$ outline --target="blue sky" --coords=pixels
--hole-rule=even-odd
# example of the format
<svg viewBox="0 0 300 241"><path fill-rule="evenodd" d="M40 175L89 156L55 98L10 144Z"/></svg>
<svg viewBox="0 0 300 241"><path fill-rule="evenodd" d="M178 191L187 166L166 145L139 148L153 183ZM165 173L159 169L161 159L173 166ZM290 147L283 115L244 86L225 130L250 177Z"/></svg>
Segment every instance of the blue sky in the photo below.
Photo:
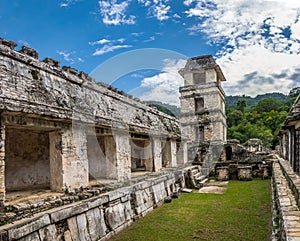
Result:
<svg viewBox="0 0 300 241"><path fill-rule="evenodd" d="M23 44L38 50L40 60L49 57L60 61L62 65L71 66L90 74L98 81L107 82L144 100L152 99L179 105L178 87L184 84L177 71L184 66L186 58L202 55L212 54L222 69L227 79L223 86L227 95L238 94L254 95L269 92L281 92L288 93L291 88L299 86L300 68L300 2L293 0L289 1L279 0L233 0L229 1L219 0L99 0L0 0L0 37L15 41L19 49Z"/></svg>

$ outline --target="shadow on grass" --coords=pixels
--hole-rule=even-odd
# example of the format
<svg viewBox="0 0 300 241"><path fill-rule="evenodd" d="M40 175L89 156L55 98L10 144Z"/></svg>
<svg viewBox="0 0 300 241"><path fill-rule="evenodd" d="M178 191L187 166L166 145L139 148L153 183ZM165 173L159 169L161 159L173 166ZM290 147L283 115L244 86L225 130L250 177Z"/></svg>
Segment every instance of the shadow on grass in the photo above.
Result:
<svg viewBox="0 0 300 241"><path fill-rule="evenodd" d="M248 182L230 181L224 194L203 194L196 191L189 194L184 193L179 199L175 199L169 204L165 204L137 222L130 227L114 237L110 241L188 241L190 240L235 241L259 241L270 240L271 232L271 199L270 180L265 180L256 179Z"/></svg>

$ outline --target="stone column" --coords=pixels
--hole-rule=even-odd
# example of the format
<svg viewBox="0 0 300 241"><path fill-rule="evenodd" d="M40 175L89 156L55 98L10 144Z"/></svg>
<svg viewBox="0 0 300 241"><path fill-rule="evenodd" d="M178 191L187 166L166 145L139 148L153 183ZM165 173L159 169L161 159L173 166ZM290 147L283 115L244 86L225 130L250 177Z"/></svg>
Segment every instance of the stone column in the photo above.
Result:
<svg viewBox="0 0 300 241"><path fill-rule="evenodd" d="M49 146L50 172L50 187L52 191L62 191L64 188L63 175L62 158L61 139L61 135L59 131L54 131L49 133L49 140L50 148Z"/></svg>
<svg viewBox="0 0 300 241"><path fill-rule="evenodd" d="M160 138L158 138L154 137L152 140L153 150L154 166L154 171L156 172L161 170L162 168L162 151L161 142Z"/></svg>
<svg viewBox="0 0 300 241"><path fill-rule="evenodd" d="M294 155L294 131L291 127L291 129L289 129L289 140L288 149L289 157L288 159L294 171L295 171Z"/></svg>
<svg viewBox="0 0 300 241"><path fill-rule="evenodd" d="M89 183L88 161L87 154L87 148L86 143L87 145L86 134L86 128L82 125L74 126L72 127L70 126L63 129L62 132L62 155L63 185L63 189L73 190L74 188L87 187Z"/></svg>
<svg viewBox="0 0 300 241"><path fill-rule="evenodd" d="M152 144L150 140L149 138L149 140L145 140L145 144L143 150L144 148L143 152L145 163L146 172L147 171L152 172L154 167L153 166L153 157L152 148Z"/></svg>
<svg viewBox="0 0 300 241"><path fill-rule="evenodd" d="M0 115L0 206L3 206L5 199L5 126Z"/></svg>
<svg viewBox="0 0 300 241"><path fill-rule="evenodd" d="M171 141L170 145L171 143L171 160L170 167L177 167L177 145L176 140L171 140L170 143Z"/></svg>
<svg viewBox="0 0 300 241"><path fill-rule="evenodd" d="M130 142L128 134L127 135L125 134L119 133L115 135L114 135L116 146L116 170L117 180L120 181L130 180L131 178L131 151Z"/></svg>
<svg viewBox="0 0 300 241"><path fill-rule="evenodd" d="M187 162L188 158L187 143L186 141L181 141L179 145L179 148L177 150L177 165L183 165Z"/></svg>

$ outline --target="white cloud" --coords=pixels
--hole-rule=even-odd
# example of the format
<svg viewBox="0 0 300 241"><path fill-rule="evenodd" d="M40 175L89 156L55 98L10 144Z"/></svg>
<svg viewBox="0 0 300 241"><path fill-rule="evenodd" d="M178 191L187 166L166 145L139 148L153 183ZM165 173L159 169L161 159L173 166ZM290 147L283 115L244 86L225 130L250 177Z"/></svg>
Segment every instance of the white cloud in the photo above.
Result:
<svg viewBox="0 0 300 241"><path fill-rule="evenodd" d="M19 40L18 43L25 46L30 47L30 43L29 43L25 40Z"/></svg>
<svg viewBox="0 0 300 241"><path fill-rule="evenodd" d="M71 64L77 63L80 62L84 62L84 60L82 58L78 57L75 56L76 52L76 51L69 52L65 51L57 51L58 54L62 56L63 56L64 60L70 63Z"/></svg>
<svg viewBox="0 0 300 241"><path fill-rule="evenodd" d="M60 3L60 7L67 7L71 5L71 4L75 4L75 3L83 0L65 0L65 1Z"/></svg>
<svg viewBox="0 0 300 241"><path fill-rule="evenodd" d="M126 39L124 38L120 38L116 40L111 40L103 38L104 39L101 39L97 41L93 42L89 42L89 45L93 45L91 46L97 45L112 44L117 42L121 43L125 42Z"/></svg>
<svg viewBox="0 0 300 241"><path fill-rule="evenodd" d="M178 14L176 13L172 16L176 19L181 19L181 16Z"/></svg>
<svg viewBox="0 0 300 241"><path fill-rule="evenodd" d="M156 37L155 39L155 36L152 36L148 39L143 41L146 42L150 42L155 41Z"/></svg>
<svg viewBox="0 0 300 241"><path fill-rule="evenodd" d="M185 13L189 17L194 17L199 18L199 23L189 28L192 34L199 32L206 34L208 41L212 44L224 47L217 54L218 58L218 62L225 73L228 81L225 87L228 94L239 94L243 93L253 95L264 92L282 91L287 93L295 81L289 77L293 75L278 75L280 73L295 69L300 67L300 33L299 35L300 26L299 22L300 6L300 1L266 0L259 0L255 1L241 0L226 1L220 0L210 0L190 1L186 0L184 3L188 8ZM276 74L277 78L273 78Z"/></svg>
<svg viewBox="0 0 300 241"><path fill-rule="evenodd" d="M179 60L174 60L166 59L164 68L163 68L161 73L152 77L148 77L142 80L141 87L143 90L138 97L142 100L146 101L147 100L156 100L165 103L173 104L178 106L180 105L179 100L179 87L183 85L183 81L182 77L177 72L185 66L186 60L181 59ZM137 90L133 94L139 93Z"/></svg>
<svg viewBox="0 0 300 241"><path fill-rule="evenodd" d="M152 17L154 17L160 21L168 20L170 18L169 14L171 10L171 7L168 5L166 4L170 1L168 0L151 0L153 1L147 0L138 0L138 2L146 7L148 7L148 14Z"/></svg>
<svg viewBox="0 0 300 241"><path fill-rule="evenodd" d="M221 66L227 81L223 85L227 94L240 94L245 93L252 96L269 92L281 92L288 93L291 88L291 86L294 82L289 77L292 73L293 69L299 68L300 56L276 52L271 51L260 45L253 45L246 48L238 49L238 48L231 52L224 55L217 60L218 64ZM283 71L287 75L280 76Z"/></svg>
<svg viewBox="0 0 300 241"><path fill-rule="evenodd" d="M96 56L105 54L109 52L112 52L119 49L128 48L133 47L130 45L105 45L101 48L96 50L93 54L93 56Z"/></svg>
<svg viewBox="0 0 300 241"><path fill-rule="evenodd" d="M130 34L133 36L136 37L142 36L144 33L145 32L135 32Z"/></svg>
<svg viewBox="0 0 300 241"><path fill-rule="evenodd" d="M93 45L91 46L95 45L99 45L100 44L101 45L106 44L111 42L111 40L105 39L100 39L100 40L93 42L89 42L89 45Z"/></svg>
<svg viewBox="0 0 300 241"><path fill-rule="evenodd" d="M110 1L99 1L100 11L101 14L103 18L103 23L107 25L117 25L126 24L130 25L135 24L135 20L136 16L132 15L127 16L126 12L128 8L130 2L129 0L125 1L121 1L119 4L117 0L112 0Z"/></svg>
<svg viewBox="0 0 300 241"><path fill-rule="evenodd" d="M187 6L189 6L196 0L184 0L183 4Z"/></svg>

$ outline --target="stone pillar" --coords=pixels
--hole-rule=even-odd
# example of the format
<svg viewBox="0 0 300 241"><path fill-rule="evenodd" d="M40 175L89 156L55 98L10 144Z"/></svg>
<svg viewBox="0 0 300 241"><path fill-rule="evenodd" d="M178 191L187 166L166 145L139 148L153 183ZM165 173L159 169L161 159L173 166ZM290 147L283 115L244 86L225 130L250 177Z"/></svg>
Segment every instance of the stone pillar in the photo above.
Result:
<svg viewBox="0 0 300 241"><path fill-rule="evenodd" d="M154 171L156 172L161 170L162 168L162 151L161 142L160 138L155 138L155 136L152 140L153 150L154 166Z"/></svg>
<svg viewBox="0 0 300 241"><path fill-rule="evenodd" d="M177 161L177 165L184 165L187 161L188 159L187 142L183 141L182 140L179 144L178 142L177 153L177 157L176 155Z"/></svg>
<svg viewBox="0 0 300 241"><path fill-rule="evenodd" d="M105 148L104 154L105 152L104 159L105 164L104 162L102 165L104 175L102 177L110 179L117 179L118 181L117 160L118 160L117 153L115 136L105 136L104 139L104 150Z"/></svg>
<svg viewBox="0 0 300 241"><path fill-rule="evenodd" d="M117 180L120 181L130 180L131 178L131 153L130 140L128 135L120 133L119 133L114 136L116 145L116 170Z"/></svg>
<svg viewBox="0 0 300 241"><path fill-rule="evenodd" d="M294 154L294 129L290 128L292 129L289 129L289 134L288 151L288 160L294 171L295 171Z"/></svg>
<svg viewBox="0 0 300 241"><path fill-rule="evenodd" d="M62 159L62 158L61 135L59 131L54 131L49 133L49 143L50 145L49 150L50 158L49 156L50 162L50 187L52 191L62 191L64 187Z"/></svg>
<svg viewBox="0 0 300 241"><path fill-rule="evenodd" d="M183 149L183 164L187 163L188 161L188 146L186 141L184 141L183 143L182 141Z"/></svg>
<svg viewBox="0 0 300 241"><path fill-rule="evenodd" d="M0 115L0 206L3 206L5 199L5 125L4 125Z"/></svg>
<svg viewBox="0 0 300 241"><path fill-rule="evenodd" d="M72 127L70 126L63 129L62 132L62 155L63 185L63 189L73 190L74 188L87 187L89 183L89 176L88 165L87 150L86 128L82 125L74 126Z"/></svg>
<svg viewBox="0 0 300 241"><path fill-rule="evenodd" d="M171 160L170 167L177 167L177 145L176 140L172 140L170 141L171 143Z"/></svg>
<svg viewBox="0 0 300 241"><path fill-rule="evenodd" d="M153 157L152 148L152 144L150 140L146 140L145 142L143 154L144 155L145 165L146 171L152 172L154 167L153 166Z"/></svg>

